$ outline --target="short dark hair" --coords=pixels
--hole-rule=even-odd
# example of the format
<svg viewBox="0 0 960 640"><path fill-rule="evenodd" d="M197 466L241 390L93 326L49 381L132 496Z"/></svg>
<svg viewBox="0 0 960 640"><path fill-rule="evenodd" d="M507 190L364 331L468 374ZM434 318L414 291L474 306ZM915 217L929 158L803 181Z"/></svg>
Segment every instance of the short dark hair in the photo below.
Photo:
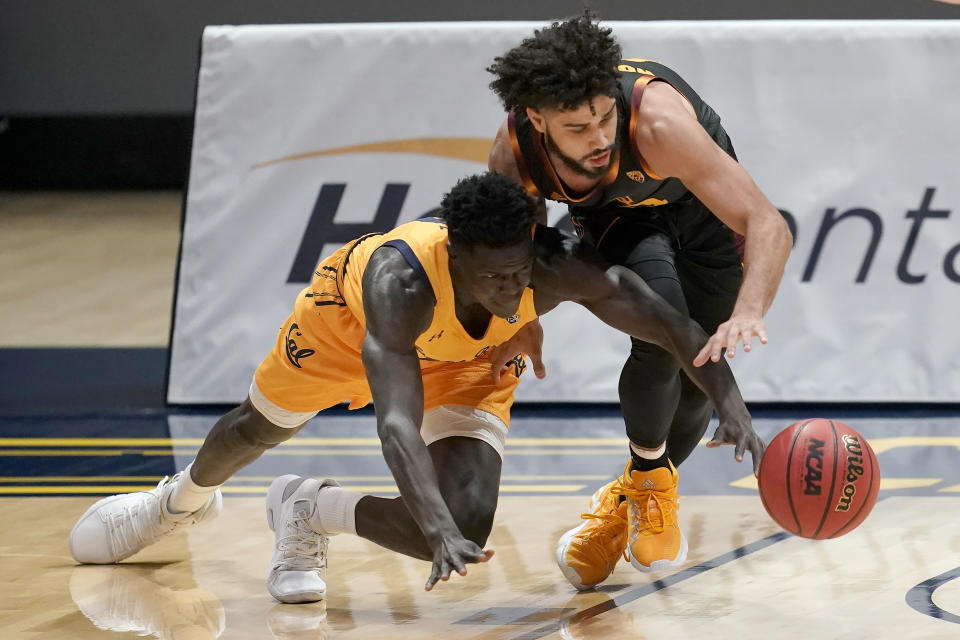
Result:
<svg viewBox="0 0 960 640"><path fill-rule="evenodd" d="M574 109L598 95L616 96L619 77L617 69L622 55L620 47L612 35L611 29L599 27L592 12L586 10L583 14L535 31L533 36L494 60L493 64L486 69L497 78L489 84L508 111L530 107L537 109L545 108Z"/></svg>
<svg viewBox="0 0 960 640"><path fill-rule="evenodd" d="M439 217L445 219L451 241L461 246L472 247L476 246L501 247L513 245L531 237L531 231L535 220L536 204L521 185L501 174L490 172L464 177L442 198Z"/></svg>

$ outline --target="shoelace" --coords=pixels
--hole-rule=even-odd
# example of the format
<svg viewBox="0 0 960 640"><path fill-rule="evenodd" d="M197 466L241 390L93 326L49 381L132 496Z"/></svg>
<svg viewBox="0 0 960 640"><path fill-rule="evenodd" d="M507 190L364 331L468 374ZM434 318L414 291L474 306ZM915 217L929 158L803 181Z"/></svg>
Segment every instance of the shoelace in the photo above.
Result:
<svg viewBox="0 0 960 640"><path fill-rule="evenodd" d="M590 537L597 536L599 539L598 544L587 547L588 552L598 564L606 564L608 559L606 556L607 544L611 539L620 534L627 525L627 520L619 515L618 511L604 513L582 513L581 518L585 520L595 519L601 521ZM625 546L622 555L627 560L627 552Z"/></svg>
<svg viewBox="0 0 960 640"><path fill-rule="evenodd" d="M621 485L611 490L615 493L637 501L637 505L646 505L645 509L637 509L642 516L635 524L635 533L641 534L650 533L654 534L663 532L666 527L676 524L677 520L676 507L676 498L672 492L654 490L656 489L643 490L630 486ZM659 518L655 519L651 518L651 510L648 503L652 500L656 503Z"/></svg>
<svg viewBox="0 0 960 640"><path fill-rule="evenodd" d="M121 555L140 547L166 532L163 528L163 522L158 503L148 498L125 507L122 512L116 514L108 521L110 528L109 540L114 552ZM156 522L152 522L149 511L156 507Z"/></svg>
<svg viewBox="0 0 960 640"><path fill-rule="evenodd" d="M277 542L277 548L281 553L281 558L275 567L279 570L286 571L290 570L307 571L325 569L328 538L312 530L307 523L308 515L305 513L293 519L289 527L293 530Z"/></svg>
<svg viewBox="0 0 960 640"><path fill-rule="evenodd" d="M616 511L605 513L582 513L581 518L585 520L595 519L601 521L594 531L602 535L604 539L613 538L617 533L617 529L625 526L627 521Z"/></svg>
<svg viewBox="0 0 960 640"><path fill-rule="evenodd" d="M198 511L174 520L163 516L160 500L165 498L163 488L168 483L169 477L164 477L155 489L144 493L151 496L124 508L122 512L114 515L108 522L110 529L109 540L114 553L124 554L150 543L161 537L170 534L179 528L195 522L204 511L206 505Z"/></svg>
<svg viewBox="0 0 960 640"><path fill-rule="evenodd" d="M613 511L589 512L581 513L581 518L585 520L599 520L597 526L591 533L591 540L596 539L598 544L592 544L582 550L587 552L597 564L606 564L608 560L607 555L608 543L625 529L628 521L620 515L618 507L614 507ZM616 479L607 490L609 495L618 496L621 482ZM598 504L597 509L602 508L609 498L601 494L599 498L595 495L594 500ZM623 557L626 558L626 549L624 548Z"/></svg>

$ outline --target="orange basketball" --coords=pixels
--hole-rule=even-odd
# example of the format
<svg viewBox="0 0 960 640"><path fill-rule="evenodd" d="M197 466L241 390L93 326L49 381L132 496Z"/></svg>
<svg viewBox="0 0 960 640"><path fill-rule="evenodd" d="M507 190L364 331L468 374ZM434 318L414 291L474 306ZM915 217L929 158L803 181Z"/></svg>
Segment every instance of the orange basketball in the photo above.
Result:
<svg viewBox="0 0 960 640"><path fill-rule="evenodd" d="M879 465L875 454L867 441L851 427L838 421L818 418L798 422L786 428L771 441L762 458L758 476L759 493L764 506L772 519L789 532L805 538L824 539L838 537L856 528L869 514L877 499L880 482Z"/></svg>

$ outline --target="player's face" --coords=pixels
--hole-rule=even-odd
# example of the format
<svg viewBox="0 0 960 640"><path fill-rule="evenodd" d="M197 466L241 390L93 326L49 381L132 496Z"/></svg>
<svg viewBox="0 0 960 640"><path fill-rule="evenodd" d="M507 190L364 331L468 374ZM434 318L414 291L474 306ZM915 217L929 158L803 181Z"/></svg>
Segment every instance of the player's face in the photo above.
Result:
<svg viewBox="0 0 960 640"><path fill-rule="evenodd" d="M600 95L574 109L564 110L546 108L539 110L527 108L527 114L535 128L544 135L548 148L571 170L586 177L598 178L604 175L608 169L618 146L617 135L618 118L615 98L608 96Z"/></svg>
<svg viewBox="0 0 960 640"><path fill-rule="evenodd" d="M506 318L516 313L524 291L531 281L535 255L532 241L525 241L514 245L503 247L494 247L476 246L468 249L460 248L451 250L451 260L455 261L461 282L467 289L473 301L480 304L494 315Z"/></svg>

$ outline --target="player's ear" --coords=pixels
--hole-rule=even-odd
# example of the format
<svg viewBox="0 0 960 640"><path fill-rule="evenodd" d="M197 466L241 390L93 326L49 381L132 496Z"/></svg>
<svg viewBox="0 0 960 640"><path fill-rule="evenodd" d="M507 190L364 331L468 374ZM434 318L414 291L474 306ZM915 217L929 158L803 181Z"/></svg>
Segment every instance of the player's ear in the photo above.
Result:
<svg viewBox="0 0 960 640"><path fill-rule="evenodd" d="M536 130L540 133L544 133L546 129L544 115L532 107L526 107L526 114Z"/></svg>

